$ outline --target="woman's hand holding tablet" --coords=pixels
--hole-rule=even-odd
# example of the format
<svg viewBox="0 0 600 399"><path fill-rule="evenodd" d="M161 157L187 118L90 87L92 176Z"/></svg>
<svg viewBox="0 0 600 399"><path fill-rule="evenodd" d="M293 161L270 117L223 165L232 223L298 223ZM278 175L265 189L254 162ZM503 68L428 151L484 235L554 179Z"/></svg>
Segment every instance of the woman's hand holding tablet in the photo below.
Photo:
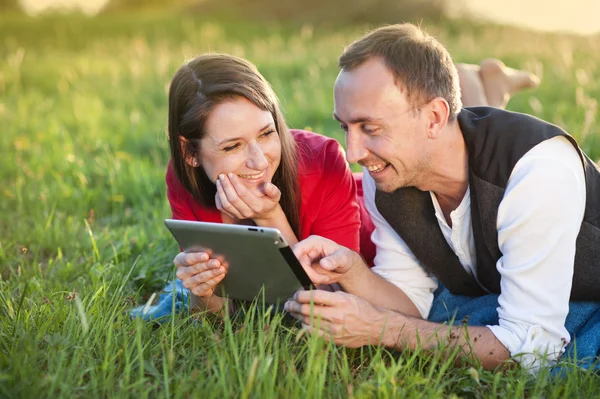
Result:
<svg viewBox="0 0 600 399"><path fill-rule="evenodd" d="M198 222L167 219L165 223L184 251L176 256L174 262L178 267L178 278L182 279L184 286L205 302L226 296L234 299L251 301L259 295L264 295L265 303L274 304L287 300L297 290L303 287L308 288L312 285L311 280L278 229L255 226Z"/></svg>
<svg viewBox="0 0 600 399"><path fill-rule="evenodd" d="M174 262L178 269L176 275L182 282L184 287L190 290L194 295L205 298L212 296L218 283L225 277L227 270L225 262L223 265L219 259L211 259L207 252L190 252L192 253L181 252L175 257Z"/></svg>

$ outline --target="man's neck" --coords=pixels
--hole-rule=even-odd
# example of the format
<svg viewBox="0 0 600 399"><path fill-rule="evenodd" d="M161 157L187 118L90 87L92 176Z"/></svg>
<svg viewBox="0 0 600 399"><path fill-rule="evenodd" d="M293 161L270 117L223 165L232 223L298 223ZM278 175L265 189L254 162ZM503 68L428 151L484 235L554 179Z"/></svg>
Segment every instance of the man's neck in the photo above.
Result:
<svg viewBox="0 0 600 399"><path fill-rule="evenodd" d="M429 179L419 188L424 191L430 191L434 192L447 220L449 219L449 214L461 204L469 184L468 177L468 155L466 145L458 123L455 122L446 126L447 131L439 138L431 157Z"/></svg>

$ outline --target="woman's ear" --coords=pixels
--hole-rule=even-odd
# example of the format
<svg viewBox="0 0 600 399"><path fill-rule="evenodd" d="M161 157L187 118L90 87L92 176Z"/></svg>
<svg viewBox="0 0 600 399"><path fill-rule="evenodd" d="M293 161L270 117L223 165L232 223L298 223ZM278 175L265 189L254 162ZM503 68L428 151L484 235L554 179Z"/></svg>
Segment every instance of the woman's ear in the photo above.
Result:
<svg viewBox="0 0 600 399"><path fill-rule="evenodd" d="M200 166L196 156L197 151L190 142L189 140L184 137L180 137L181 153L185 160L186 164L194 168Z"/></svg>

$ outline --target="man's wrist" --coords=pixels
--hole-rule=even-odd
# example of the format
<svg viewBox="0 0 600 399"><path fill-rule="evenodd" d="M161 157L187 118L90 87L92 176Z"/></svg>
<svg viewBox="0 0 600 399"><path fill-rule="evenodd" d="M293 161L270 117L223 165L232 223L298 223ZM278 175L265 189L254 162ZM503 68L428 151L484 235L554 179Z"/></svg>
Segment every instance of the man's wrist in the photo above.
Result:
<svg viewBox="0 0 600 399"><path fill-rule="evenodd" d="M409 319L398 313L387 309L378 309L384 316L382 323L383 325L381 335L381 344L386 347L403 351L405 344L402 339L404 329L410 329L409 323Z"/></svg>
<svg viewBox="0 0 600 399"><path fill-rule="evenodd" d="M339 283L345 290L351 289L356 284L360 284L361 281L364 281L365 275L369 270L366 264L361 256L357 252L351 251L351 265L346 273L340 278Z"/></svg>

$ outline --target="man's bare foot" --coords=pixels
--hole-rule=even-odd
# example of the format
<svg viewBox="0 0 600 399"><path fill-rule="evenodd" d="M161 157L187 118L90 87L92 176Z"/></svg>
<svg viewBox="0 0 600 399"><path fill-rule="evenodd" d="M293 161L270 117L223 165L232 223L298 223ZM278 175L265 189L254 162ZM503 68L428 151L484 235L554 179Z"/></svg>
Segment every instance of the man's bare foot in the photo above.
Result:
<svg viewBox="0 0 600 399"><path fill-rule="evenodd" d="M535 75L529 72L506 67L502 61L491 58L481 62L479 72L487 100L490 105L495 107L504 108L513 94L524 89L537 87L540 83L540 79Z"/></svg>

